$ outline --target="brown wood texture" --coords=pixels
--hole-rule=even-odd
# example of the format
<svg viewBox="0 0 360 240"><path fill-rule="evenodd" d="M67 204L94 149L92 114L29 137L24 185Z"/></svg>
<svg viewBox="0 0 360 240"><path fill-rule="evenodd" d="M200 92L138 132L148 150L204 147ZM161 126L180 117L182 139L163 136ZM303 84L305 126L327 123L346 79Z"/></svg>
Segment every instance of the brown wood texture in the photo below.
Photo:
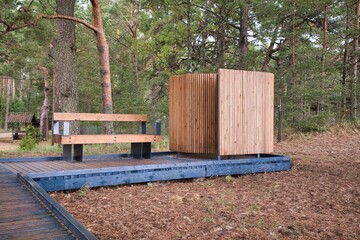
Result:
<svg viewBox="0 0 360 240"><path fill-rule="evenodd" d="M128 122L146 122L147 120L147 115L137 114L114 114L92 113L70 113L54 112L53 119L55 121L107 121Z"/></svg>
<svg viewBox="0 0 360 240"><path fill-rule="evenodd" d="M219 106L218 110L219 114L219 155L257 154L255 153L269 153L273 152L273 114L274 109L273 105L274 99L274 77L271 73L247 71L235 70L219 69Z"/></svg>
<svg viewBox="0 0 360 240"><path fill-rule="evenodd" d="M0 239L75 239L57 220L21 183L17 179L15 174L0 166Z"/></svg>
<svg viewBox="0 0 360 240"><path fill-rule="evenodd" d="M56 143L65 144L91 144L114 143L128 143L133 142L131 143L150 142L160 142L161 140L161 136L159 135L143 134L117 134L109 135L103 134L105 135L77 135L61 136L54 138L54 142Z"/></svg>
<svg viewBox="0 0 360 240"><path fill-rule="evenodd" d="M274 90L274 76L270 73L238 70L220 69L218 75L219 79L218 94L218 115L219 155L232 155L265 153L269 153L273 152ZM170 149L174 151L190 153L216 153L216 125L216 74L184 74L170 77L169 99L170 117Z"/></svg>
<svg viewBox="0 0 360 240"><path fill-rule="evenodd" d="M170 127L169 131L170 139L170 150L189 153L215 153L215 127L216 81L216 74L185 74L170 77L169 97L170 119Z"/></svg>

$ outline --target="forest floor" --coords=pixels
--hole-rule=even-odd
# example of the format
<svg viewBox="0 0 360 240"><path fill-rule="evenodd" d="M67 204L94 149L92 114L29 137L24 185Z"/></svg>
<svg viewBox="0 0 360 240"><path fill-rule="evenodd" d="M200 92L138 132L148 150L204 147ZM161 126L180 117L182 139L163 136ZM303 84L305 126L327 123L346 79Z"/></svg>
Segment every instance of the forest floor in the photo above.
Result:
<svg viewBox="0 0 360 240"><path fill-rule="evenodd" d="M296 135L275 146L276 153L290 155L292 159L292 167L290 171L239 176L164 182L86 189L70 192L55 192L50 194L83 224L100 239L350 239L360 239L360 132L344 131L343 132L302 135Z"/></svg>

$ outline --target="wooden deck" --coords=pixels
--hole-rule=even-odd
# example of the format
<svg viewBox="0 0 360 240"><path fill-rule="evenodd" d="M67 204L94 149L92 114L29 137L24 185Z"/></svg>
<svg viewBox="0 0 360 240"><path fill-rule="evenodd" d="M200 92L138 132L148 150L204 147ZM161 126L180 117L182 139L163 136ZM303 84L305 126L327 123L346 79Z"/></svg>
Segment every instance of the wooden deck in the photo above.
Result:
<svg viewBox="0 0 360 240"><path fill-rule="evenodd" d="M78 189L84 186L95 187L149 182L156 181L212 177L229 175L248 174L263 172L270 172L288 170L290 169L290 158L282 156L263 154L260 156L255 155L233 156L227 159L217 160L215 156L210 156L166 154L153 156L151 159L144 159L140 160L127 157L115 157L103 156L99 158L93 158L87 159L83 162L55 160L57 161L45 161L1 162L0 165L15 173L25 174L32 179L46 191L56 191L63 190Z"/></svg>
<svg viewBox="0 0 360 240"><path fill-rule="evenodd" d="M174 163L178 163L192 160L178 159L174 158L154 157L151 159L146 159L120 158L115 157L113 158L100 158L83 161L85 162L71 161L65 161L61 160L53 161L34 161L12 162L8 162L0 163L0 167L4 167L14 173L23 173L25 174L32 173L62 172L72 170L89 169L93 169L115 167L126 166L149 165L161 164Z"/></svg>
<svg viewBox="0 0 360 240"><path fill-rule="evenodd" d="M17 180L16 174L0 166L0 239L76 239L51 213L48 209L46 209L36 197Z"/></svg>
<svg viewBox="0 0 360 240"><path fill-rule="evenodd" d="M221 176L290 170L290 158L285 156L269 155L265 154L260 156L235 156L226 160L216 160L208 156L184 156L173 154L160 155L147 159L135 159L127 157L111 156L99 156L87 159L83 162L43 159L39 158L23 159L3 159L0 163L0 239L97 239L92 234L45 192L50 191L78 189L84 186L94 187L149 182L156 181Z"/></svg>

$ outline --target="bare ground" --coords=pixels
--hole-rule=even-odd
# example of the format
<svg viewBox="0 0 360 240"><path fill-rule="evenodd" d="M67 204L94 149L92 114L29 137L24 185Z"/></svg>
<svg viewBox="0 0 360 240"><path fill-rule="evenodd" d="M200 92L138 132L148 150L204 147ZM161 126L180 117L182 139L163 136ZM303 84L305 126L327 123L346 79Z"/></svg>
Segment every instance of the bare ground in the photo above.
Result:
<svg viewBox="0 0 360 240"><path fill-rule="evenodd" d="M12 140L12 134L10 133L0 133L0 151L8 151L15 150L18 146L16 142L17 141Z"/></svg>
<svg viewBox="0 0 360 240"><path fill-rule="evenodd" d="M342 132L305 135L300 135L276 145L276 153L292 155L292 167L291 171L209 179L165 182L80 190L73 192L59 192L50 194L100 239L350 239L360 239L360 132Z"/></svg>

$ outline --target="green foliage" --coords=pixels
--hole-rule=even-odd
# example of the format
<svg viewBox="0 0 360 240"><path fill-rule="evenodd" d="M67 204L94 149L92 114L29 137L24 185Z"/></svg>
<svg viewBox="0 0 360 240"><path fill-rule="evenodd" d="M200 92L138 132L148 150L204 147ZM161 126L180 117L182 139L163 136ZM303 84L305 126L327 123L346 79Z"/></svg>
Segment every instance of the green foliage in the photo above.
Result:
<svg viewBox="0 0 360 240"><path fill-rule="evenodd" d="M35 139L31 137L25 136L25 137L21 139L20 144L19 146L21 150L25 151L29 151L33 150L36 146L37 142L36 139Z"/></svg>
<svg viewBox="0 0 360 240"><path fill-rule="evenodd" d="M82 188L78 190L77 193L78 196L84 198L82 197L86 197L88 192L90 191L90 187L86 185L85 185L81 187Z"/></svg>
<svg viewBox="0 0 360 240"><path fill-rule="evenodd" d="M35 139L36 143L39 143L41 139L41 133L39 129L31 125L26 127L26 135L27 137Z"/></svg>
<svg viewBox="0 0 360 240"><path fill-rule="evenodd" d="M20 149L26 151L30 151L34 149L36 145L40 142L41 138L41 134L39 129L33 126L28 126L26 129L26 133L25 137L21 139L20 144Z"/></svg>
<svg viewBox="0 0 360 240"><path fill-rule="evenodd" d="M326 123L329 116L326 115L328 114L322 114L320 115L315 115L299 121L296 126L296 129L302 132L323 132L327 130L327 125Z"/></svg>
<svg viewBox="0 0 360 240"><path fill-rule="evenodd" d="M274 48L266 70L275 74L275 92L276 106L281 98L283 109L283 126L301 131L323 131L330 124L351 118L349 98L353 93L360 99L360 81L351 87L351 66L349 62L343 64L344 43L346 35L352 41L356 33L353 22L346 33L346 6L344 1L330 2L326 0L312 1L287 1L281 0L259 1L231 1L209 0L179 1L170 0L154 1L134 1L134 14L130 14L129 1L109 1L102 5L103 18L107 39L110 46L110 57L114 113L139 113L148 114L150 122L161 118L165 135L168 124L168 80L171 75L190 72L216 72L218 66L237 69L239 65L239 35L241 24L241 9L246 3L249 7L248 51L245 60L247 70L261 71L264 63L269 54L270 41L274 38ZM16 93L15 101L12 101L11 111L26 111L26 96L19 102L20 76L22 71L24 79L24 97L31 78L34 87L29 92L30 99L29 111L38 114L43 98L43 75L37 70L38 65L46 66L51 73L53 62L47 53L55 34L56 21L44 19L37 21L36 16L42 13L51 14L55 13L55 4L43 4L38 1L1 1L1 19L16 26L34 20L33 26L1 35L0 42L0 76L8 76L15 79ZM76 29L79 84L79 112L102 112L102 97L96 43L93 33L81 24ZM87 1L77 1L75 16L91 23L91 4ZM323 29L322 22L325 16L324 5L328 4L328 17L327 46L323 46ZM0 123L4 124L5 98L1 94ZM350 7L349 16L351 20L355 19L354 7ZM320 62L325 57L325 69L322 69ZM133 130L133 126L124 126L125 130ZM296 65L291 64L294 55ZM319 110L314 110L314 106L320 106ZM4 24L0 31L6 30ZM348 52L352 51L350 43ZM224 63L219 65L222 57ZM135 70L134 57L137 65Z"/></svg>

